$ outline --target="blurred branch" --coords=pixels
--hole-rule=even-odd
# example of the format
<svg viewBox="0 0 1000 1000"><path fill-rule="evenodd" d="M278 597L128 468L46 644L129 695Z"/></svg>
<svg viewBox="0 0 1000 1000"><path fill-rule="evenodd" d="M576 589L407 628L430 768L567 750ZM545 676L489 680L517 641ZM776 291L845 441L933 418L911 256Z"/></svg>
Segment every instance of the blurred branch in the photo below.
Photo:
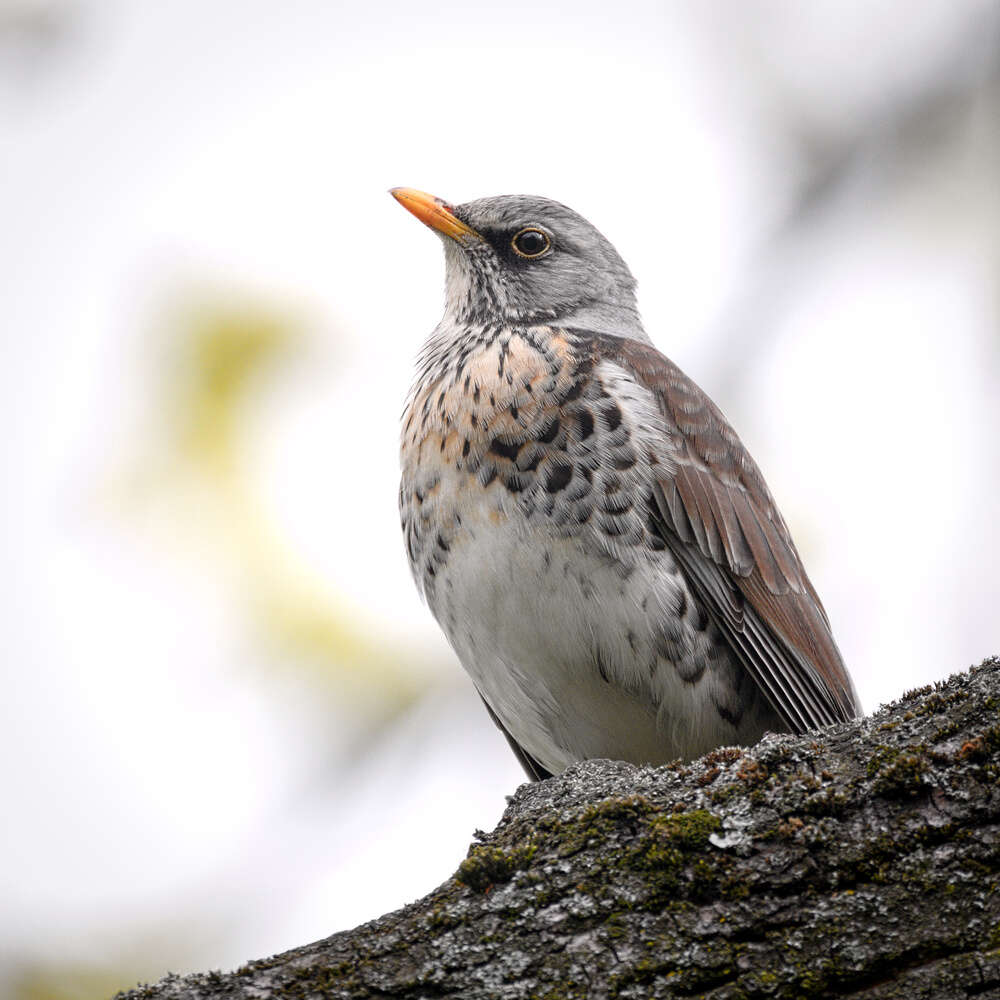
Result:
<svg viewBox="0 0 1000 1000"><path fill-rule="evenodd" d="M784 215L757 251L757 265L734 302L730 304L717 329L717 394L728 400L727 409L738 410L742 396L750 384L744 373L763 357L781 329L780 317L797 285L795 279L812 232L844 217L846 207L868 210L912 175L917 165L947 149L959 148L976 118L1000 122L1000 8L993 7L973 15L951 55L932 66L916 86L857 122L855 130L831 132L818 128L800 102L778 102L777 131L797 148L800 173L790 172L794 193ZM1000 177L1000 146L993 148L993 162L983 163L984 177Z"/></svg>
<svg viewBox="0 0 1000 1000"><path fill-rule="evenodd" d="M0 0L0 69L8 70L22 82L34 80L42 69L49 65L57 54L68 52L81 33L81 10L78 0Z"/></svg>

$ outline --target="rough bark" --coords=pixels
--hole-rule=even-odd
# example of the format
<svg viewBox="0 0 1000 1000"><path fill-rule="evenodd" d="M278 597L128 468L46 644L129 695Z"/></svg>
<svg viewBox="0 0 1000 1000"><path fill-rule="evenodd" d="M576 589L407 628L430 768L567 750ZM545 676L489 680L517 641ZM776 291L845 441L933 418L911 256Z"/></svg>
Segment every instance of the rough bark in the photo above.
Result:
<svg viewBox="0 0 1000 1000"><path fill-rule="evenodd" d="M423 900L371 923L229 973L171 977L123 995L130 1000L239 997L314 998L626 998L891 997L934 1000L1000 997L1000 658L932 687L915 691L867 719L803 736L768 736L752 749L722 749L690 764L651 769L603 761L586 762L549 781L519 788L498 828L473 846L453 877Z"/></svg>

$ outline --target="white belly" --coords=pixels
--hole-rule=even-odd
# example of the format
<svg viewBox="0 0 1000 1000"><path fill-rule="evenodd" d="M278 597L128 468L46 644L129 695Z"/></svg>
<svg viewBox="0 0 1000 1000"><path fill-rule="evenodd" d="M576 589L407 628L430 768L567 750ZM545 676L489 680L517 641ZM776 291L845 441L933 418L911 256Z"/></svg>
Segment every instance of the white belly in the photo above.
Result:
<svg viewBox="0 0 1000 1000"><path fill-rule="evenodd" d="M683 584L666 553L657 563L641 560L627 576L610 556L584 548L578 539L556 537L537 521L509 520L484 503L479 511L464 509L461 533L455 537L429 597L431 607L476 686L514 739L548 770L557 773L574 761L587 758L623 759L639 763L663 763L731 740L734 732L719 716L705 686L719 681L708 675L693 683L657 654L654 623L676 613Z"/></svg>

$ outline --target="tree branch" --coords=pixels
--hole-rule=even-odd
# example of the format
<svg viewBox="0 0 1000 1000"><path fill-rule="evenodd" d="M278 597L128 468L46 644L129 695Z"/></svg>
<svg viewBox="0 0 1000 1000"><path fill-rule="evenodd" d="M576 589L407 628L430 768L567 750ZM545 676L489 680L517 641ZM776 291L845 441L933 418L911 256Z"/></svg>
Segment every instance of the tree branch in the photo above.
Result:
<svg viewBox="0 0 1000 1000"><path fill-rule="evenodd" d="M937 685L916 691L867 719L800 737L769 735L751 750L720 749L693 763L652 769L605 761L588 761L547 782L520 787L496 830L474 845L454 876L423 900L373 922L230 973L175 977L119 995L125 1000L215 1000L222 997L285 998L619 998L898 997L935 999L1000 997L1000 658Z"/></svg>

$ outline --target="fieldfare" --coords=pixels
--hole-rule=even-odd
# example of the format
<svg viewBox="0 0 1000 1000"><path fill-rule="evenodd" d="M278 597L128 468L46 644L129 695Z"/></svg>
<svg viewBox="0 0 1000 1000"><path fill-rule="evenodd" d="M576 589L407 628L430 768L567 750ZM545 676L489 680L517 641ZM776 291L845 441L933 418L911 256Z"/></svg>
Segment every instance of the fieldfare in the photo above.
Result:
<svg viewBox="0 0 1000 1000"><path fill-rule="evenodd" d="M443 238L446 263L445 315L423 346L402 422L400 510L406 548L417 586L530 778L542 779L583 758L606 758L653 764L700 755L718 746L753 743L766 731L799 732L855 718L859 704L822 607L761 473L722 413L699 387L651 344L637 312L634 278L617 252L595 227L560 203L530 196L491 197L456 206L414 189L396 188L393 197Z"/></svg>

